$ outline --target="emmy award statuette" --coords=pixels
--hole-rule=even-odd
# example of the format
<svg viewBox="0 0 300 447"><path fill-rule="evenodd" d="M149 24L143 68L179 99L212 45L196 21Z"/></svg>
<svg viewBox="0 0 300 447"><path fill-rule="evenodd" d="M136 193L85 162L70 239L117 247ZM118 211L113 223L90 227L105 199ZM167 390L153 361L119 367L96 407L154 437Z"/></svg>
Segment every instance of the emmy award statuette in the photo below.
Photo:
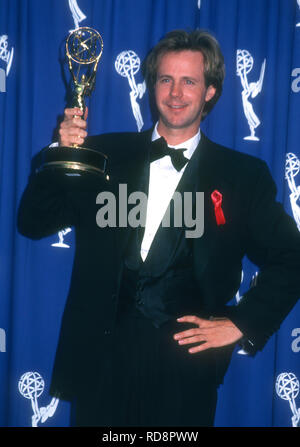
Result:
<svg viewBox="0 0 300 447"><path fill-rule="evenodd" d="M85 107L84 97L90 95L94 87L97 67L103 51L103 41L101 35L95 30L89 27L82 27L76 29L70 33L66 41L66 54L74 85L71 102L69 107L73 108L76 107L82 110L84 117ZM108 176L105 175L108 157L99 151L74 144L70 147L61 146L48 148L43 152L40 166L38 170L52 169L62 171L66 174L75 173L75 175L80 175L86 173L92 173L97 174L108 180ZM75 119L81 119L80 116Z"/></svg>

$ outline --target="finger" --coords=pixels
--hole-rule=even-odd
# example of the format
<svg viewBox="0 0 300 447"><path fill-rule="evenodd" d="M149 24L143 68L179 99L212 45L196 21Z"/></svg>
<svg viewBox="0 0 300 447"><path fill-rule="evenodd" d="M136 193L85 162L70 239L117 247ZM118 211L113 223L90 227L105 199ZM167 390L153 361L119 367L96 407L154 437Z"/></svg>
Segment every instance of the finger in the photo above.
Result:
<svg viewBox="0 0 300 447"><path fill-rule="evenodd" d="M80 136L74 136L73 138L72 136L72 141L70 142L80 145L84 143L84 138L83 138Z"/></svg>
<svg viewBox="0 0 300 447"><path fill-rule="evenodd" d="M70 127L69 129L64 132L62 132L66 134L67 135L74 136L74 135L82 137L82 138L86 138L87 134L87 132L83 129L79 127Z"/></svg>
<svg viewBox="0 0 300 447"><path fill-rule="evenodd" d="M75 108L77 107L73 108L66 108L64 111L65 116L68 117L80 116L83 115L83 111L79 108Z"/></svg>
<svg viewBox="0 0 300 447"><path fill-rule="evenodd" d="M199 334L199 328L193 328L191 329L190 329L177 333L174 335L174 339L177 340L192 336Z"/></svg>
<svg viewBox="0 0 300 447"><path fill-rule="evenodd" d="M71 135L62 133L60 136L59 140L60 142L60 146L69 146L72 144L80 145L84 143L85 138L79 135L73 134L75 135Z"/></svg>
<svg viewBox="0 0 300 447"><path fill-rule="evenodd" d="M199 345L188 349L188 351L190 354L194 354L208 349L211 347L209 343L207 342L203 342L203 343Z"/></svg>
<svg viewBox="0 0 300 447"><path fill-rule="evenodd" d="M84 130L79 128L72 128L65 130L67 129L60 128L59 131L60 138L70 138L75 137L86 138L87 134L88 133Z"/></svg>
<svg viewBox="0 0 300 447"><path fill-rule="evenodd" d="M185 345L197 343L201 342L205 342L206 340L206 338L202 335L196 335L198 336L189 337L184 339L178 340L178 344L181 345Z"/></svg>
<svg viewBox="0 0 300 447"><path fill-rule="evenodd" d="M201 318L194 315L187 315L182 317L181 317L177 319L177 322L182 323L182 322L186 322L193 323L198 325L205 321L209 321L210 320L205 320Z"/></svg>
<svg viewBox="0 0 300 447"><path fill-rule="evenodd" d="M86 138L87 134L87 132L86 130L76 126L60 126L59 131L59 135L63 137L74 136L74 135L79 136L83 137L81 138Z"/></svg>
<svg viewBox="0 0 300 447"><path fill-rule="evenodd" d="M80 120L78 116L76 117L69 117L68 119L64 119L62 122L60 127L64 128L77 127L84 128L84 130L87 126L87 122L81 119Z"/></svg>

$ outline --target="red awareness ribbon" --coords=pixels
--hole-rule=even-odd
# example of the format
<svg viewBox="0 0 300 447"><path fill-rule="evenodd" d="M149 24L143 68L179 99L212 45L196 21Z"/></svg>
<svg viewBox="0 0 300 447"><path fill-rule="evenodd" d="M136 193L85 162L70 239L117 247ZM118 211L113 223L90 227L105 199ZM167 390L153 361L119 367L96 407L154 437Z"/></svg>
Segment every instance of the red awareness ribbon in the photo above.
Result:
<svg viewBox="0 0 300 447"><path fill-rule="evenodd" d="M222 205L222 195L218 190L214 190L211 195L211 198L214 205L214 208L216 220L217 225L224 225L226 221L224 215L221 205Z"/></svg>

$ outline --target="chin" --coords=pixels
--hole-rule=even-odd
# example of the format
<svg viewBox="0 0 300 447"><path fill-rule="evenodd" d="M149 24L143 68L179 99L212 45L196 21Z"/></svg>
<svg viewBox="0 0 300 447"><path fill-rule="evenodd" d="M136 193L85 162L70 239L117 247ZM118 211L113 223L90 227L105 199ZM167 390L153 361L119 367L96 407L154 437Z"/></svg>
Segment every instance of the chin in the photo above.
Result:
<svg viewBox="0 0 300 447"><path fill-rule="evenodd" d="M188 128L192 126L196 126L196 121L177 120L169 120L165 118L162 117L162 121L166 127L173 129L184 129Z"/></svg>
<svg viewBox="0 0 300 447"><path fill-rule="evenodd" d="M185 129L191 127L199 127L200 125L201 117L201 113L199 117L199 115L187 117L188 116L171 116L167 114L160 114L161 119L163 123L167 128L174 129Z"/></svg>

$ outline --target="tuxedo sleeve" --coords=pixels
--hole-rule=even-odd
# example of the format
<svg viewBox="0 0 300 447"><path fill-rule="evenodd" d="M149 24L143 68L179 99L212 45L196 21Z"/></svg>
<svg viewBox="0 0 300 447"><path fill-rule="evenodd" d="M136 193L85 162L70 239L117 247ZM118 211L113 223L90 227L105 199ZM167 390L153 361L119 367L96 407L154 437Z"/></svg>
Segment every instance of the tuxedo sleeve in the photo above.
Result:
<svg viewBox="0 0 300 447"><path fill-rule="evenodd" d="M39 169L44 158L43 153L58 145L55 143L42 149L34 158L32 162L32 173L29 178L28 184L24 192L20 202L18 214L18 229L20 233L27 237L34 239L39 239L50 235L65 228L75 226L79 223L81 210L87 194L94 190L98 192L107 187L106 182L102 176L82 173L79 176L77 172L65 174L61 169L48 169L40 171ZM89 136L85 143L88 147L97 151L104 148L104 151L114 145L115 138L112 133L107 135ZM123 138L120 136L117 142Z"/></svg>
<svg viewBox="0 0 300 447"><path fill-rule="evenodd" d="M246 253L249 259L260 268L256 285L246 292L237 305L228 307L227 315L243 333L248 343L247 350L253 354L262 349L271 335L279 329L280 325L296 303L300 295L300 234L294 221L284 210L282 205L276 202L276 187L266 164L262 162L254 181L250 183L252 190L244 193L249 199L248 215L246 220Z"/></svg>
<svg viewBox="0 0 300 447"><path fill-rule="evenodd" d="M76 225L77 219L77 212L72 191L72 183L78 179L64 177L62 173L55 173L52 171L44 171L30 176L28 184L24 192L20 202L18 214L18 229L21 234L32 239L39 239L51 235L64 228Z"/></svg>

